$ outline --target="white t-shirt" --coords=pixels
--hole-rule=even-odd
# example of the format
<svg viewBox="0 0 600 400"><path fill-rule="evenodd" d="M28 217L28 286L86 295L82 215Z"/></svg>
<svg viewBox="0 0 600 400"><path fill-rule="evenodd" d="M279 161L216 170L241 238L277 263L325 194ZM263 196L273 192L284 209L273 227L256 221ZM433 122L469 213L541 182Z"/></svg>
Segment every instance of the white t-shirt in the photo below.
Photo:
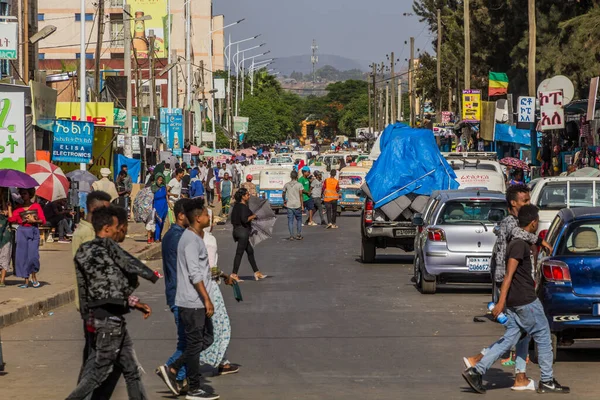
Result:
<svg viewBox="0 0 600 400"><path fill-rule="evenodd" d="M228 168L224 169L219 170L219 177L222 178L224 177L225 172L227 172L231 178L232 176L232 171Z"/></svg>
<svg viewBox="0 0 600 400"><path fill-rule="evenodd" d="M208 187L209 185L209 189L214 190L215 188L215 184L216 178L213 176L209 182Z"/></svg>
<svg viewBox="0 0 600 400"><path fill-rule="evenodd" d="M166 185L171 188L170 191L170 195L171 193L172 197L179 198L181 194L182 185L181 182L174 178Z"/></svg>

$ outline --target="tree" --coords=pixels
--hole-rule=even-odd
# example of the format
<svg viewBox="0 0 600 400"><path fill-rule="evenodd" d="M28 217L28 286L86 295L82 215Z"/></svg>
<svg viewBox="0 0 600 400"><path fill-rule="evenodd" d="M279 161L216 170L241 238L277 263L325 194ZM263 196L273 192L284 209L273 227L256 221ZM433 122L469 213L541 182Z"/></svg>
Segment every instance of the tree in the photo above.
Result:
<svg viewBox="0 0 600 400"><path fill-rule="evenodd" d="M359 128L368 126L369 119L368 112L368 106L369 98L368 93L364 93L352 100L343 110L339 121L339 127L340 131L349 135L352 134Z"/></svg>

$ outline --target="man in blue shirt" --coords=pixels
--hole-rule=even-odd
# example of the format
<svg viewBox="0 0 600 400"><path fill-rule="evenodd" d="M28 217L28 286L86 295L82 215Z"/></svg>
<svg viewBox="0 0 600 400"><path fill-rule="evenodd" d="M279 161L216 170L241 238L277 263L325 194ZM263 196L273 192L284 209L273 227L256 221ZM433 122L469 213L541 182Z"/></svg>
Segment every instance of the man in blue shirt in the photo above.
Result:
<svg viewBox="0 0 600 400"><path fill-rule="evenodd" d="M165 281L165 289L167 304L173 314L177 328L177 343L176 350L166 363L168 366L182 355L186 345L184 328L182 323L180 323L179 310L175 303L175 299L177 287L177 251L179 242L185 230L188 223L184 210L185 203L192 200L184 198L177 201L174 206L174 211L176 222L170 228L163 238L162 245L162 251L163 269ZM177 381L182 382L186 376L185 366L179 370L177 377Z"/></svg>

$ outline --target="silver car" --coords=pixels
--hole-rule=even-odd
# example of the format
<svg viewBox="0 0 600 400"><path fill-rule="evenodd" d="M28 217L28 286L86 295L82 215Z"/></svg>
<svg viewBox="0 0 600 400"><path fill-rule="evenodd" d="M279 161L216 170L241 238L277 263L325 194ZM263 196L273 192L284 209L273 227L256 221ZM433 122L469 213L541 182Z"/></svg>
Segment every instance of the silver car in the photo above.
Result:
<svg viewBox="0 0 600 400"><path fill-rule="evenodd" d="M415 241L414 276L417 286L423 294L435 294L437 284L450 282L463 283L481 283L490 282L490 261L496 238L494 231L495 224L492 220L498 221L507 215L505 195L496 191L455 190L434 192L425 208L423 214L415 214L413 222L419 228Z"/></svg>

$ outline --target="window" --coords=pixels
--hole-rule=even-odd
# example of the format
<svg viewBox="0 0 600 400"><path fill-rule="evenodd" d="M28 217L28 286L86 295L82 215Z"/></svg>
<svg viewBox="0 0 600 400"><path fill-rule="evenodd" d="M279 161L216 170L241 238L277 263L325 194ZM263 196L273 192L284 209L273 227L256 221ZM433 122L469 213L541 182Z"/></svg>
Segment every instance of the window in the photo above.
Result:
<svg viewBox="0 0 600 400"><path fill-rule="evenodd" d="M122 0L110 0L110 6L113 7L122 7L124 5L124 1Z"/></svg>
<svg viewBox="0 0 600 400"><path fill-rule="evenodd" d="M93 21L94 18L94 14L92 13L85 13L85 21ZM81 22L81 15L80 13L76 13L75 16L75 21L77 22Z"/></svg>
<svg viewBox="0 0 600 400"><path fill-rule="evenodd" d="M505 202L497 201L449 201L445 206L437 223L450 224L467 224L474 223L479 224L483 223L488 224L489 223L488 215L491 209L498 209L503 211L505 216L507 215L506 204Z"/></svg>
<svg viewBox="0 0 600 400"><path fill-rule="evenodd" d="M45 53L38 53L38 59L40 60L44 60L45 58Z"/></svg>
<svg viewBox="0 0 600 400"><path fill-rule="evenodd" d="M123 20L115 20L110 22L110 26L111 44L112 47L124 47L124 29Z"/></svg>
<svg viewBox="0 0 600 400"><path fill-rule="evenodd" d="M93 59L94 57L94 53L86 53L85 56L86 59ZM80 59L80 53L76 53L76 59Z"/></svg>
<svg viewBox="0 0 600 400"><path fill-rule="evenodd" d="M569 198L569 204L567 204L567 183L548 183L541 189L537 206L542 210L559 210L566 207L593 207L593 182L580 182L569 182L568 190ZM596 202L598 198L598 187L596 190Z"/></svg>
<svg viewBox="0 0 600 400"><path fill-rule="evenodd" d="M44 21L45 19L45 14L43 13L38 13L38 21Z"/></svg>
<svg viewBox="0 0 600 400"><path fill-rule="evenodd" d="M111 53L111 59L124 59L124 53L120 53L116 52L118 53Z"/></svg>
<svg viewBox="0 0 600 400"><path fill-rule="evenodd" d="M600 223L598 220L589 220L587 221L577 221L569 225L567 233L562 238L559 246L557 250L557 255L575 255L579 254L594 255L600 255L599 239Z"/></svg>

